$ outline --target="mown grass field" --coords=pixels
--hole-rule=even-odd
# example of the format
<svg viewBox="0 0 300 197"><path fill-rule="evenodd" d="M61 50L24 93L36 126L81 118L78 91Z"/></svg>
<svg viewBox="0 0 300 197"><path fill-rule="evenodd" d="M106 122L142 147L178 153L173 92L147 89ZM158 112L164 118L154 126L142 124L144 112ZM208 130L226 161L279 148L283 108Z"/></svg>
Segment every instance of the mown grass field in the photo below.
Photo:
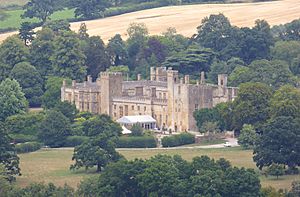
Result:
<svg viewBox="0 0 300 197"><path fill-rule="evenodd" d="M8 10L10 11L5 11L6 14L8 14L8 16L5 20L1 21L0 22L0 27L3 28L19 28L21 23L26 21L33 22L38 22L38 20L36 19L21 19L21 15L22 15L24 11L22 10ZM52 20L65 19L74 18L74 10L65 9L65 10L55 12L51 17Z"/></svg>
<svg viewBox="0 0 300 197"><path fill-rule="evenodd" d="M39 151L20 155L20 165L22 172L22 176L17 178L17 185L23 187L33 182L52 182L58 185L63 185L66 183L73 187L76 187L80 181L87 177L96 176L93 169L85 173L85 170L74 171L70 171L69 167L72 163L71 159L73 151L72 149L50 149L46 150L44 149ZM241 167L254 168L258 171L252 159L252 151L246 151L239 148L223 148L221 149L182 149L174 150L176 149L168 150L164 149L156 150L158 149L152 150L148 149L142 150L120 150L119 152L124 155L127 159L142 158L144 159L149 158L157 154L162 154L173 155L177 154L182 156L185 160L191 161L193 157L197 156L206 155L215 159L224 158L230 161L235 166ZM278 189L281 188L290 188L291 182L294 180L300 180L300 175L294 176L284 176L277 180L273 177L266 178L261 175L261 179L263 187L272 186Z"/></svg>

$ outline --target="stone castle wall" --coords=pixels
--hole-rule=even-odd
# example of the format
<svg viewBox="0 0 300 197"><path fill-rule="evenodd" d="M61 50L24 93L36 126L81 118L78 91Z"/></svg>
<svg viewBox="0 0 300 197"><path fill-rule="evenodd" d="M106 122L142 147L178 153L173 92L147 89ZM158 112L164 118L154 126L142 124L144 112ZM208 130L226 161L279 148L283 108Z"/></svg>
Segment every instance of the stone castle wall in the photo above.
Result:
<svg viewBox="0 0 300 197"><path fill-rule="evenodd" d="M170 129L174 131L180 131L197 130L195 121L193 117L193 112L198 109L205 108L210 108L219 103L231 101L237 96L237 88L233 87L227 87L227 75L218 75L218 85L208 84L205 83L204 73L201 73L201 76L197 84L190 84L190 80L188 74L183 78L179 78L178 71L162 67L154 68L152 67L150 71L150 80L142 80L139 75L137 81L123 81L122 73L117 73L101 72L97 81L93 83L89 75L84 83L72 82L72 86L68 87L64 81L61 91L61 100L70 102L75 104L80 111L88 111L97 114L108 114L115 120L127 115L150 115L156 119L158 128Z"/></svg>

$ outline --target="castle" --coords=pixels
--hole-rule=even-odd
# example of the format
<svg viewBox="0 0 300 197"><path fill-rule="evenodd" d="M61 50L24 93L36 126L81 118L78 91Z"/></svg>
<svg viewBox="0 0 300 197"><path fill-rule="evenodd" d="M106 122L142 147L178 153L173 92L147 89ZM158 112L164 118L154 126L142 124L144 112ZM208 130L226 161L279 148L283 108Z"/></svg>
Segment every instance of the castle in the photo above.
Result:
<svg viewBox="0 0 300 197"><path fill-rule="evenodd" d="M64 80L61 90L61 100L74 103L79 111L87 111L97 114L107 114L116 120L124 116L139 115L151 115L156 121L157 127L174 131L180 131L197 130L196 123L193 116L193 112L198 109L205 108L210 108L219 103L231 101L237 96L237 87L227 87L227 75L224 74L218 75L218 85L210 84L205 82L204 72L201 73L200 78L196 84L191 84L189 75L185 75L184 78L179 78L178 71L163 67L151 67L150 74L150 80L142 80L140 73L135 81L124 81L121 73L101 72L95 83L89 75L86 82L80 83L76 83L76 81L72 81L72 86L68 86Z"/></svg>

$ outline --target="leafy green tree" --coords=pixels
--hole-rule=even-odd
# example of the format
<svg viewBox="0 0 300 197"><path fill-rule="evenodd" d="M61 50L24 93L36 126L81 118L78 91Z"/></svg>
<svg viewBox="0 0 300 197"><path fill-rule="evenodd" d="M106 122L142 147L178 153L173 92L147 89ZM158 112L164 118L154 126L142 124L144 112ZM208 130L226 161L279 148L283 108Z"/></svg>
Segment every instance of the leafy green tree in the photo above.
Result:
<svg viewBox="0 0 300 197"><path fill-rule="evenodd" d="M199 129L202 128L203 124L206 122L215 122L221 127L218 127L222 130L226 129L225 128L225 123L222 116L221 115L221 105L220 107L219 105L215 107L210 109L209 108L205 108L198 110L194 112L194 117L197 123L197 126Z"/></svg>
<svg viewBox="0 0 300 197"><path fill-rule="evenodd" d="M260 129L261 135L258 139L254 149L254 156L253 158L257 166L261 169L265 166L269 166L273 163L286 165L292 168L300 165L300 157L299 153L300 145L300 123L299 119L295 119L290 116L279 116L271 120L264 126Z"/></svg>
<svg viewBox="0 0 300 197"><path fill-rule="evenodd" d="M296 84L296 80L293 76L288 64L287 63L283 61L277 60L269 61L264 59L262 60L256 60L251 63L248 67L249 68L244 68L240 70L236 73L234 73L239 75L235 76L235 80L232 80L233 76L230 76L230 82L233 84L238 85L238 83L253 82L259 82L264 83L274 88L274 89L278 88L283 85L288 84L292 84L292 85Z"/></svg>
<svg viewBox="0 0 300 197"><path fill-rule="evenodd" d="M109 116L102 114L103 115L98 115L88 119L83 123L84 129L84 134L91 137L96 136L100 134L107 133L111 136L118 136L120 135L122 130L120 126L120 125L113 121L112 120Z"/></svg>
<svg viewBox="0 0 300 197"><path fill-rule="evenodd" d="M193 158L193 162L188 162L184 160L179 156L157 155L147 160L135 160L131 161L121 160L115 163L109 164L99 176L88 179L82 182L79 187L79 195L86 196L149 196L172 196L176 197L189 196L231 196L235 197L244 196L260 196L260 182L258 176L253 170L241 168L231 167L230 163L223 159L216 161L205 156Z"/></svg>
<svg viewBox="0 0 300 197"><path fill-rule="evenodd" d="M143 128L138 124L134 124L130 130L132 131L131 135L134 136L143 136Z"/></svg>
<svg viewBox="0 0 300 197"><path fill-rule="evenodd" d="M31 196L35 197L48 196L58 196L56 197L65 196L74 197L75 195L74 189L66 184L62 187L56 186L52 183L45 184L43 183L31 183L30 185L24 188L13 188L13 190L9 192L8 193L8 197L19 196Z"/></svg>
<svg viewBox="0 0 300 197"><path fill-rule="evenodd" d="M34 66L31 65L27 62L23 62L16 64L12 70L11 69L10 77L18 81L20 85L21 86L26 98L28 101L30 106L32 107L36 107L41 105L41 97L43 94L43 82L42 78L39 73Z"/></svg>
<svg viewBox="0 0 300 197"><path fill-rule="evenodd" d="M300 38L299 32L300 30L300 20L298 19L296 19L291 22L283 25L275 26L272 29L272 30L276 36L277 37L280 39L285 40L298 40L299 42Z"/></svg>
<svg viewBox="0 0 300 197"><path fill-rule="evenodd" d="M158 36L158 38L162 44L166 47L167 51L167 56L171 56L181 51L185 50L188 46L190 41L189 40L189 39L180 34L178 34L175 28L168 28L167 31L162 33L164 35L162 36Z"/></svg>
<svg viewBox="0 0 300 197"><path fill-rule="evenodd" d="M89 33L88 35L87 30L88 32L87 27L85 23L81 23L80 26L79 30L78 31L78 35L80 40L84 40L88 38L89 38Z"/></svg>
<svg viewBox="0 0 300 197"><path fill-rule="evenodd" d="M23 15L22 14L22 18L38 18L44 24L46 21L50 16L52 14L56 11L62 9L58 0L30 0L23 8L25 11Z"/></svg>
<svg viewBox="0 0 300 197"><path fill-rule="evenodd" d="M39 126L42 121L44 117L44 114L42 113L27 113L25 114L19 114L11 116L10 116L5 120L5 124L7 128L8 132L11 136L24 135L37 136L39 130Z"/></svg>
<svg viewBox="0 0 300 197"><path fill-rule="evenodd" d="M45 85L45 91L42 97L42 106L49 109L54 107L60 102L61 94L61 89L64 78L52 76L50 77L48 77L48 78ZM66 82L71 83L71 82L68 78Z"/></svg>
<svg viewBox="0 0 300 197"><path fill-rule="evenodd" d="M143 54L144 52L144 58L148 60L148 62L151 61L152 58L154 58L156 62L154 62L153 62L152 66L154 63L159 64L161 64L165 59L167 55L167 50L165 45L163 44L162 43L159 38L155 37L156 36L151 36L148 40L147 42Z"/></svg>
<svg viewBox="0 0 300 197"><path fill-rule="evenodd" d="M237 66L229 76L228 79L228 84L235 87L239 86L240 84L245 82L248 81L249 81L249 77L248 74L250 71L250 69L248 67L244 66Z"/></svg>
<svg viewBox="0 0 300 197"><path fill-rule="evenodd" d="M107 45L107 50L111 65L116 66L127 64L128 54L125 42L122 39L120 34L116 34L115 36L110 39Z"/></svg>
<svg viewBox="0 0 300 197"><path fill-rule="evenodd" d="M5 173L5 177L4 178L10 181L14 180L16 178L13 176L17 175L21 175L20 173L19 162L19 158L16 153L14 144L11 143L11 140L6 132L6 128L4 124L1 121L0 123L0 167L3 166L4 168Z"/></svg>
<svg viewBox="0 0 300 197"><path fill-rule="evenodd" d="M146 161L146 167L143 172L137 175L137 179L141 188L142 196L176 196L177 190L179 186L180 182L179 177L179 169L177 169L175 165L172 165L172 158L168 158L164 156L159 155L154 157L150 160Z"/></svg>
<svg viewBox="0 0 300 197"><path fill-rule="evenodd" d="M264 84L260 83L245 83L240 86L238 97L234 100L233 105L232 113L233 125L234 129L238 131L241 130L244 124L250 124L256 127L260 125L266 121L269 117L269 101L272 95L272 91L270 87Z"/></svg>
<svg viewBox="0 0 300 197"><path fill-rule="evenodd" d="M6 196L8 196L8 192L12 189L11 186L11 185L8 180L8 176L5 168L3 164L0 164L0 189L1 195Z"/></svg>
<svg viewBox="0 0 300 197"><path fill-rule="evenodd" d="M295 118L299 118L300 116L300 93L299 89L296 88L288 85L284 86L283 86L275 92L270 100L270 116L272 117L285 116L291 116Z"/></svg>
<svg viewBox="0 0 300 197"><path fill-rule="evenodd" d="M118 162L109 164L101 174L101 176L96 177L92 179L90 178L85 180L80 183L78 190L79 195L86 196L95 196L93 195L102 196L134 196L142 196L141 190L139 186L136 178L138 174L142 173L142 171L146 168L145 161L136 159L132 161L122 160Z"/></svg>
<svg viewBox="0 0 300 197"><path fill-rule="evenodd" d="M128 28L127 31L128 36L129 38L127 40L127 48L128 54L129 60L128 58L130 69L134 70L137 66L141 65L142 53L147 41L149 32L145 24L143 23L131 23Z"/></svg>
<svg viewBox="0 0 300 197"><path fill-rule="evenodd" d="M73 156L72 160L75 160L75 164L71 165L69 169L78 169L84 167L87 169L97 165L97 171L99 171L109 163L115 161L119 160L121 157L119 153L115 151L116 143L118 137L121 133L122 130L119 124L115 123L109 116L105 115L97 115L97 116L90 118L83 122L82 127L83 125L83 133L87 136L91 137L90 140L76 147L75 147Z"/></svg>
<svg viewBox="0 0 300 197"><path fill-rule="evenodd" d="M107 8L111 6L111 1L107 0L89 0L85 1L77 0L72 0L71 3L72 7L76 8L75 9L75 15L76 17L80 17L88 19L96 18L101 16L102 18L104 10Z"/></svg>
<svg viewBox="0 0 300 197"><path fill-rule="evenodd" d="M216 133L220 132L220 128L219 127L218 122L213 122L207 121L203 123L201 128L199 129L201 133L206 133L208 137L208 141L209 141L213 140Z"/></svg>
<svg viewBox="0 0 300 197"><path fill-rule="evenodd" d="M290 68L290 70L294 73L292 74L299 75L300 73L300 55L298 55L295 59L294 57L291 63Z"/></svg>
<svg viewBox="0 0 300 197"><path fill-rule="evenodd" d="M273 47L271 47L271 55L272 59L276 59L288 62L291 65L292 60L298 56L300 52L300 41L277 41Z"/></svg>
<svg viewBox="0 0 300 197"><path fill-rule="evenodd" d="M255 130L253 126L248 124L244 124L240 134L238 138L238 143L245 149L249 149L253 148L256 142L258 136L257 135Z"/></svg>
<svg viewBox="0 0 300 197"><path fill-rule="evenodd" d="M278 180L278 177L283 175L285 174L284 170L284 166L282 165L275 164L271 164L267 169L267 174L272 176L276 176Z"/></svg>
<svg viewBox="0 0 300 197"><path fill-rule="evenodd" d="M0 104L1 102L0 109L0 121L6 120L5 119L10 116L21 113L25 113L27 109L28 105L28 103L21 88L19 84L16 80L12 80L8 78L6 79L0 83Z"/></svg>
<svg viewBox="0 0 300 197"><path fill-rule="evenodd" d="M210 72L208 74L208 78L211 82L216 83L217 83L218 78L218 74L227 74L228 76L237 68L243 67L244 66L244 62L241 59L237 58L232 58L227 61L228 62L222 61L214 61L210 68Z"/></svg>
<svg viewBox="0 0 300 197"><path fill-rule="evenodd" d="M197 75L202 71L208 71L216 55L211 49L206 48L202 48L198 46L194 45L192 45L186 50L178 53L170 57L167 57L165 62L163 62L163 66L170 67L172 67L180 72L180 73L185 74L193 74Z"/></svg>
<svg viewBox="0 0 300 197"><path fill-rule="evenodd" d="M75 105L70 103L66 101L62 102L58 102L53 109L60 112L72 122L73 122L78 112L78 110L77 110Z"/></svg>
<svg viewBox="0 0 300 197"><path fill-rule="evenodd" d="M19 38L15 36L10 36L12 37L9 37L1 43L0 48L0 62L4 63L3 64L8 66L5 71L5 72L2 73L8 75L15 64L19 63L20 62L25 61L28 59L29 51L28 49ZM0 69L3 70L3 69L4 68Z"/></svg>
<svg viewBox="0 0 300 197"><path fill-rule="evenodd" d="M29 22L24 22L20 24L22 25L21 26L19 30L19 37L23 40L25 45L28 46L34 38L35 32L33 30L32 24Z"/></svg>
<svg viewBox="0 0 300 197"><path fill-rule="evenodd" d="M36 33L36 37L32 42L30 50L30 57L29 59L32 65L34 65L45 81L46 77L52 74L53 74L53 69L52 62L49 58L54 54L55 48L54 40L55 36L54 32L50 29L48 28L44 28Z"/></svg>
<svg viewBox="0 0 300 197"><path fill-rule="evenodd" d="M210 15L209 17L205 17L202 21L200 26L197 27L198 33L195 37L195 40L199 42L204 47L213 49L217 51L220 51L225 48L228 44L232 42L232 37L231 35L233 28L230 23L229 19L222 14L217 14L219 15Z"/></svg>
<svg viewBox="0 0 300 197"><path fill-rule="evenodd" d="M40 126L40 130L38 134L38 138L46 145L52 147L59 147L63 146L65 140L68 135L70 135L71 129L70 122L68 118L64 116L61 112L58 112L54 110L51 110L47 111L44 120L41 122Z"/></svg>
<svg viewBox="0 0 300 197"><path fill-rule="evenodd" d="M99 135L98 135L92 139L83 143L80 145L75 147L74 152L72 159L73 160L75 160L75 164L71 165L69 169L78 169L84 166L86 170L95 166L97 167L97 172L100 172L108 163L118 161L121 157L121 156L115 149L116 146L114 142L114 138L107 134L108 133L104 133Z"/></svg>
<svg viewBox="0 0 300 197"><path fill-rule="evenodd" d="M91 75L93 77L92 78L96 79L101 71L105 71L110 65L109 57L108 57L104 42L103 41L99 36L93 36L86 39L86 42L83 48L84 53L86 57L85 64L87 67L87 74Z"/></svg>
<svg viewBox="0 0 300 197"><path fill-rule="evenodd" d="M43 25L43 28L48 28L52 30L56 35L58 35L64 32L65 31L71 31L70 27L70 23L66 20L62 19L60 20L53 20L48 22Z"/></svg>
<svg viewBox="0 0 300 197"><path fill-rule="evenodd" d="M78 38L74 33L70 32L62 32L61 35L57 36L54 41L55 46L55 50L53 54L50 58L52 62L54 70L54 74L58 76L64 77L68 77L72 79L83 80L86 74L86 68L84 64L85 64L86 56L85 56L83 51L80 46L80 42Z"/></svg>
<svg viewBox="0 0 300 197"><path fill-rule="evenodd" d="M194 36L194 40L206 48L210 48L219 53L222 60L227 60L233 57L238 57L247 63L251 62L255 59L260 58L258 59L267 58L269 55L270 47L273 43L273 39L271 33L269 24L263 20L257 20L255 23L257 24L252 29L248 28L238 28L231 25L229 19L222 14L212 15L203 19L201 25L197 27L198 33Z"/></svg>

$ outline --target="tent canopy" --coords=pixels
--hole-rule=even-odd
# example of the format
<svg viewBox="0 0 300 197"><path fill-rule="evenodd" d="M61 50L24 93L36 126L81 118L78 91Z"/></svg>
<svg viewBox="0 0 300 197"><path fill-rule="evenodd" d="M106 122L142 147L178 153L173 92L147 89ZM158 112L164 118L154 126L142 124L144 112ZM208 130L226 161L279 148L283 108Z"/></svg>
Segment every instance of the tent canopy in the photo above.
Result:
<svg viewBox="0 0 300 197"><path fill-rule="evenodd" d="M123 128L122 133L123 135L130 134L133 132L129 130L124 126L122 126L122 130Z"/></svg>
<svg viewBox="0 0 300 197"><path fill-rule="evenodd" d="M122 124L128 124L145 123L156 123L156 120L149 115L138 115L136 116L124 116L116 121L119 123Z"/></svg>

